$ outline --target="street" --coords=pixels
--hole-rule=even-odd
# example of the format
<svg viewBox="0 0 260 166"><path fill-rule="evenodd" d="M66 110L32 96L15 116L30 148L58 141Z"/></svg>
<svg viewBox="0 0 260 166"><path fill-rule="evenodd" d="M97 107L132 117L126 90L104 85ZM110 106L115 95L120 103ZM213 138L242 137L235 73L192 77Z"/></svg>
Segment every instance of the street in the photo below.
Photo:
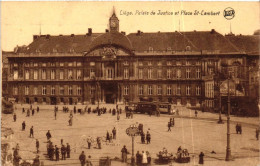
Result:
<svg viewBox="0 0 260 166"><path fill-rule="evenodd" d="M20 149L20 154L23 159L32 160L36 154L35 140L38 139L40 143L40 161L43 161L45 166L50 165L80 165L79 156L83 150L87 156L91 155L91 160L94 165L99 165L99 158L109 156L113 160L111 165L126 165L121 162L121 149L125 144L128 151L128 163L130 163L132 148L132 139L126 134L126 130L130 125L142 123L144 126L144 133L149 131L151 135L151 144L141 144L141 140L140 136L135 136L135 152L147 151L151 154L152 160L152 165L156 165L153 160L157 158L157 153L165 147L170 152L175 154L179 145L183 149L187 149L190 154L191 162L187 164L172 163L172 165L198 165L198 156L200 152L204 152L204 165L216 166L223 165L231 166L235 165L248 166L254 166L259 164L259 143L255 137L255 128L251 126L242 126L243 130L242 134L236 134L235 127L235 123L231 123L231 153L234 158L234 161L225 162L226 146L226 123L217 125L216 121L201 119L204 115L199 110L198 118L181 118L182 115L194 117L194 111L184 108L179 108L180 118L176 114L175 121L175 126L168 132L167 124L171 116L163 114L159 117L140 114L134 114L133 119L126 119L124 111L120 115L120 119L118 122L116 117L108 112L99 116L93 113L86 114L73 113L73 126L68 126L69 113L64 113L61 105L57 114L57 120L55 120L54 113L54 106L40 106L40 111L35 113L34 116L26 117L26 113L22 113L22 107L29 108L29 105L16 105L17 120L13 123L13 118L11 114L8 115L2 114L2 127L11 127L14 131L13 143L19 143ZM47 143L46 133L49 129L52 136L51 141L60 148L60 140L64 139L64 144L69 143L71 147L71 158L65 160L55 161L51 161L45 156ZM97 137L102 137L102 149L97 149L96 142L94 142L92 147L88 150L86 139L90 135L95 141ZM115 126L117 133L117 138L110 143L106 141L106 136L107 130L110 134ZM237 118L238 119L248 123L257 124L259 118ZM29 131L32 125L34 129L34 138L29 138ZM26 131L21 131L23 120L26 124ZM107 108L115 108L115 105L106 105ZM212 114L212 116L218 117L218 114ZM226 120L224 114L221 119ZM231 117L231 121L236 119L235 117ZM36 108L37 104L32 107ZM72 110L73 106L69 109Z"/></svg>

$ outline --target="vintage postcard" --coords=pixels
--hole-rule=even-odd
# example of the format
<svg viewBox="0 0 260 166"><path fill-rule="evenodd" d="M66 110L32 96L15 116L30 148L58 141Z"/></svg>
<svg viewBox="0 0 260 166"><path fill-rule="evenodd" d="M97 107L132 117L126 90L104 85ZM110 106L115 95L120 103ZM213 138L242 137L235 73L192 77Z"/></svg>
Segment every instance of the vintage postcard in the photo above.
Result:
<svg viewBox="0 0 260 166"><path fill-rule="evenodd" d="M67 2L1 2L1 58L2 62L1 73L2 96L1 101L1 166L111 166L176 166L180 165L191 166L255 166L259 165L259 100L260 2L109 2Z"/></svg>

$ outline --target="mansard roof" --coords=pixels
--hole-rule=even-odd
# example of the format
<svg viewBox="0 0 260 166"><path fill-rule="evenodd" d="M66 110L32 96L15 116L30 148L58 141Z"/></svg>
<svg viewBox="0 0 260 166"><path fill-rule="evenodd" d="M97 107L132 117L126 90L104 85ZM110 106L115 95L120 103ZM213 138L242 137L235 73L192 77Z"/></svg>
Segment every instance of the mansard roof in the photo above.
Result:
<svg viewBox="0 0 260 166"><path fill-rule="evenodd" d="M260 35L229 35L224 36L240 50L246 53L246 54L253 55L260 55Z"/></svg>
<svg viewBox="0 0 260 166"><path fill-rule="evenodd" d="M48 35L34 36L33 42L27 46L19 47L14 51L17 53L23 53L27 54L34 53L69 53L73 52L78 53L84 53L89 52L94 49L100 47L107 45L114 45L121 47L130 51L142 52L147 51L183 51L187 50L192 51L212 51L222 53L242 53L240 52L252 53L259 52L259 38L257 35L253 36L224 36L214 30L210 31L206 31L176 32L164 32L144 33L140 31L137 33L131 33L127 35L123 33L115 32L98 33L94 33L83 35L66 35L52 36Z"/></svg>
<svg viewBox="0 0 260 166"><path fill-rule="evenodd" d="M202 31L196 32L198 31L186 32L169 32L147 33L132 33L128 35L129 38L133 45L134 50L141 51L149 50L149 46L153 48L153 50L164 51L170 49L174 51L180 51L187 50L188 45L191 51L200 51L204 50L211 51L218 51L222 53L235 52L239 52L239 50L233 45L222 35L213 30L211 31Z"/></svg>

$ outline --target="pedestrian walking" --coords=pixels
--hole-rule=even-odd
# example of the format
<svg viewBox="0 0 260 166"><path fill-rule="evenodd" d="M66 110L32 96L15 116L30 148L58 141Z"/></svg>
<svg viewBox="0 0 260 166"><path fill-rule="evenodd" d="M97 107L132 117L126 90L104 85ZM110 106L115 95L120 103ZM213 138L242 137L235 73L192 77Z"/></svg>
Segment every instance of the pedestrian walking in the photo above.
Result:
<svg viewBox="0 0 260 166"><path fill-rule="evenodd" d="M61 153L62 157L61 160L66 160L66 148L63 144L61 148Z"/></svg>
<svg viewBox="0 0 260 166"><path fill-rule="evenodd" d="M59 161L59 152L60 154L59 149L57 146L58 145L55 145L55 153L56 161Z"/></svg>
<svg viewBox="0 0 260 166"><path fill-rule="evenodd" d="M55 149L56 150L56 145L54 149L54 147L52 142L50 142L49 147L49 157L51 161L54 160L54 153L56 157Z"/></svg>
<svg viewBox="0 0 260 166"><path fill-rule="evenodd" d="M24 131L26 127L25 121L23 121L22 126L22 131Z"/></svg>
<svg viewBox="0 0 260 166"><path fill-rule="evenodd" d="M98 149L101 149L101 138L99 137L97 137L97 141Z"/></svg>
<svg viewBox="0 0 260 166"><path fill-rule="evenodd" d="M196 111L195 109L195 117L197 117L198 113L197 109Z"/></svg>
<svg viewBox="0 0 260 166"><path fill-rule="evenodd" d="M92 138L89 136L88 135L87 141L88 145L88 149L90 149L91 148Z"/></svg>
<svg viewBox="0 0 260 166"><path fill-rule="evenodd" d="M34 132L33 125L30 129L30 137L34 137Z"/></svg>
<svg viewBox="0 0 260 166"><path fill-rule="evenodd" d="M115 126L112 131L113 135L113 139L116 139L116 131Z"/></svg>
<svg viewBox="0 0 260 166"><path fill-rule="evenodd" d="M76 106L74 106L74 114L76 114Z"/></svg>
<svg viewBox="0 0 260 166"><path fill-rule="evenodd" d="M55 121L57 117L57 112L55 111L54 110Z"/></svg>
<svg viewBox="0 0 260 166"><path fill-rule="evenodd" d="M120 119L120 115L118 113L117 115L117 121L121 120Z"/></svg>
<svg viewBox="0 0 260 166"><path fill-rule="evenodd" d="M34 115L35 111L36 110L32 109L32 117Z"/></svg>
<svg viewBox="0 0 260 166"><path fill-rule="evenodd" d="M40 145L38 139L36 139L36 148L38 154L39 152L39 147Z"/></svg>
<svg viewBox="0 0 260 166"><path fill-rule="evenodd" d="M16 121L16 119L17 117L15 112L13 115L13 119L15 123Z"/></svg>
<svg viewBox="0 0 260 166"><path fill-rule="evenodd" d="M122 149L121 148L122 158L122 162L125 162L126 164L127 160L127 154L128 152L125 145L124 145Z"/></svg>
<svg viewBox="0 0 260 166"><path fill-rule="evenodd" d="M147 131L146 138L147 144L150 144L151 136L149 132L150 131Z"/></svg>
<svg viewBox="0 0 260 166"><path fill-rule="evenodd" d="M145 142L145 135L143 131L141 134L141 143L144 144Z"/></svg>
<svg viewBox="0 0 260 166"><path fill-rule="evenodd" d="M204 153L202 151L199 156L199 164L204 164Z"/></svg>
<svg viewBox="0 0 260 166"><path fill-rule="evenodd" d="M61 139L61 145L63 145L63 139Z"/></svg>
<svg viewBox="0 0 260 166"><path fill-rule="evenodd" d="M86 158L85 153L84 155L84 151L82 151L82 152L79 157L79 158L81 165L81 166L85 166Z"/></svg>
<svg viewBox="0 0 260 166"><path fill-rule="evenodd" d="M70 158L70 151L71 151L69 143L67 143L66 151L67 153L67 158Z"/></svg>
<svg viewBox="0 0 260 166"><path fill-rule="evenodd" d="M51 136L52 137L49 129L48 132L46 134L47 140L50 140Z"/></svg>
<svg viewBox="0 0 260 166"><path fill-rule="evenodd" d="M28 108L26 117L30 117L30 110Z"/></svg>
<svg viewBox="0 0 260 166"><path fill-rule="evenodd" d="M37 106L37 113L39 113L39 106Z"/></svg>
<svg viewBox="0 0 260 166"><path fill-rule="evenodd" d="M171 131L171 122L168 122L168 131Z"/></svg>
<svg viewBox="0 0 260 166"><path fill-rule="evenodd" d="M106 136L106 141L109 141L110 140L110 136L108 130Z"/></svg>
<svg viewBox="0 0 260 166"><path fill-rule="evenodd" d="M22 113L25 113L25 109L23 107L22 109Z"/></svg>

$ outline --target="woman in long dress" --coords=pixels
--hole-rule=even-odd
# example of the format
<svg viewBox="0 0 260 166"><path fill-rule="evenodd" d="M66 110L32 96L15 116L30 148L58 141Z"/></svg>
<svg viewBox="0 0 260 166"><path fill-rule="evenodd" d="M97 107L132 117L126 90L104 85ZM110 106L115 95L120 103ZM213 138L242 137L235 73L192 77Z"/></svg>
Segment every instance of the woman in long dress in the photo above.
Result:
<svg viewBox="0 0 260 166"><path fill-rule="evenodd" d="M147 160L147 156L145 152L143 150L142 152L142 164L147 164L148 163Z"/></svg>

